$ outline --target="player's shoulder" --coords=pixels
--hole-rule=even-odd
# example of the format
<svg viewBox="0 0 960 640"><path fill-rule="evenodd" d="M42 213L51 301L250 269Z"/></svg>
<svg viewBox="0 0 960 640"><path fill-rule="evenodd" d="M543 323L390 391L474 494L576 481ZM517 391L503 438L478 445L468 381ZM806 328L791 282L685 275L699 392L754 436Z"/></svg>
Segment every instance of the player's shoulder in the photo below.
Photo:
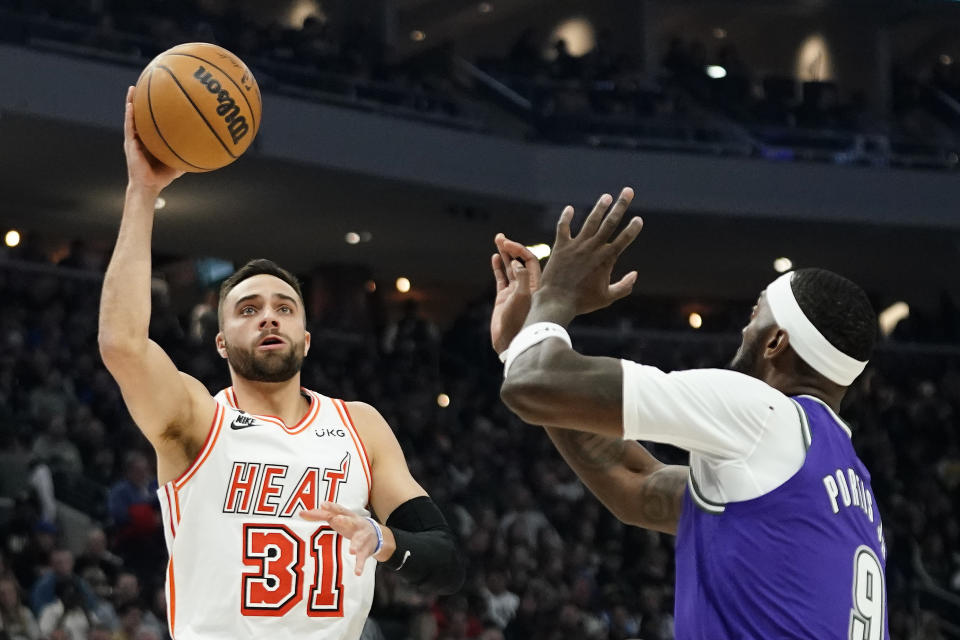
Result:
<svg viewBox="0 0 960 640"><path fill-rule="evenodd" d="M672 371L670 375L691 384L701 384L720 393L729 393L760 394L766 396L780 396L787 399L785 395L758 378L731 369L709 368Z"/></svg>
<svg viewBox="0 0 960 640"><path fill-rule="evenodd" d="M380 412L374 407L366 402L358 401L341 401L349 412L352 418L359 428L359 423L362 422L365 426L373 424L375 429L381 426L389 429L389 426Z"/></svg>

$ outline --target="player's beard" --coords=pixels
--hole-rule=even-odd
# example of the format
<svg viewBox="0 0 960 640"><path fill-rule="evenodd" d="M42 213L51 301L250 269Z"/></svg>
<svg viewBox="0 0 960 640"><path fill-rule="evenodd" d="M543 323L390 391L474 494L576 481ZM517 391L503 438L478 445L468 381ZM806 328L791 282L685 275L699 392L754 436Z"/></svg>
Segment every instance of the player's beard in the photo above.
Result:
<svg viewBox="0 0 960 640"><path fill-rule="evenodd" d="M761 344L757 339L750 342L744 341L731 361L726 368L754 377L758 377L758 360L760 353Z"/></svg>
<svg viewBox="0 0 960 640"><path fill-rule="evenodd" d="M304 357L304 343L288 342L289 348L283 351L258 351L254 348L246 349L225 343L228 361L232 369L240 376L250 381L275 383L289 380L300 371Z"/></svg>

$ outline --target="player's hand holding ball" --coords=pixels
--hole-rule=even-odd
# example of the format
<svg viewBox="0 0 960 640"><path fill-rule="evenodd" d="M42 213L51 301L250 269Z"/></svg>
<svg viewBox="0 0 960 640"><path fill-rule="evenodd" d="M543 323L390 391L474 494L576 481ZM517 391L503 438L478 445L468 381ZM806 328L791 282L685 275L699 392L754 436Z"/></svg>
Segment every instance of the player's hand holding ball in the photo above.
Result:
<svg viewBox="0 0 960 640"><path fill-rule="evenodd" d="M370 518L360 516L342 505L331 502L323 502L318 508L300 512L300 517L312 521L325 521L338 533L350 541L349 553L356 556L355 575L361 575L367 559L371 557L381 562L390 558L396 548L396 544L392 533L388 527L380 525Z"/></svg>
<svg viewBox="0 0 960 640"><path fill-rule="evenodd" d="M142 189L154 197L174 180L183 175L184 171L167 166L160 162L147 151L135 130L133 108L134 87L129 87L126 98L124 124L124 150L126 158L128 173L129 187Z"/></svg>

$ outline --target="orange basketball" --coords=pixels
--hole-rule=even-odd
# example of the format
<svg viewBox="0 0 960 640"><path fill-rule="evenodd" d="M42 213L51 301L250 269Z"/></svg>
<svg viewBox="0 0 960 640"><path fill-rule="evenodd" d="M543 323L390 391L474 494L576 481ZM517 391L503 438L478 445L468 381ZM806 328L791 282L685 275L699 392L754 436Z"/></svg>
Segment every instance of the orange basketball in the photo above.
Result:
<svg viewBox="0 0 960 640"><path fill-rule="evenodd" d="M258 132L261 120L262 103L259 88L251 72L239 58L221 47L206 43L189 43L176 46L160 54L145 68L137 82L134 99L134 117L137 133L149 152L166 165L189 172L204 172L220 168L234 161L248 148Z"/></svg>

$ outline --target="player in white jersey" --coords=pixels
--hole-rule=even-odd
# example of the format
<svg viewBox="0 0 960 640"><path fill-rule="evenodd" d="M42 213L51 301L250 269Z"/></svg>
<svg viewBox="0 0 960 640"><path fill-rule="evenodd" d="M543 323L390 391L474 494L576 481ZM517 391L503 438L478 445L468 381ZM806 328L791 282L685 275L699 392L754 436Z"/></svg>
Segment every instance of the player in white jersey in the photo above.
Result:
<svg viewBox="0 0 960 640"><path fill-rule="evenodd" d="M118 240L102 288L98 344L105 364L118 383L130 414L156 451L159 489L169 556L167 579L169 628L174 640L245 638L349 640L359 638L372 600L375 563L382 562L414 584L441 593L455 592L463 582L463 566L451 532L438 509L410 474L396 438L380 414L368 404L331 399L301 387L300 368L310 346L302 295L296 278L267 259L251 261L224 282L220 292L217 350L228 363L233 385L213 397L199 381L179 371L164 351L147 336L150 316L151 240L155 201L160 191L181 174L149 157L136 135L132 117L132 87L127 96L124 145L129 179Z"/></svg>

